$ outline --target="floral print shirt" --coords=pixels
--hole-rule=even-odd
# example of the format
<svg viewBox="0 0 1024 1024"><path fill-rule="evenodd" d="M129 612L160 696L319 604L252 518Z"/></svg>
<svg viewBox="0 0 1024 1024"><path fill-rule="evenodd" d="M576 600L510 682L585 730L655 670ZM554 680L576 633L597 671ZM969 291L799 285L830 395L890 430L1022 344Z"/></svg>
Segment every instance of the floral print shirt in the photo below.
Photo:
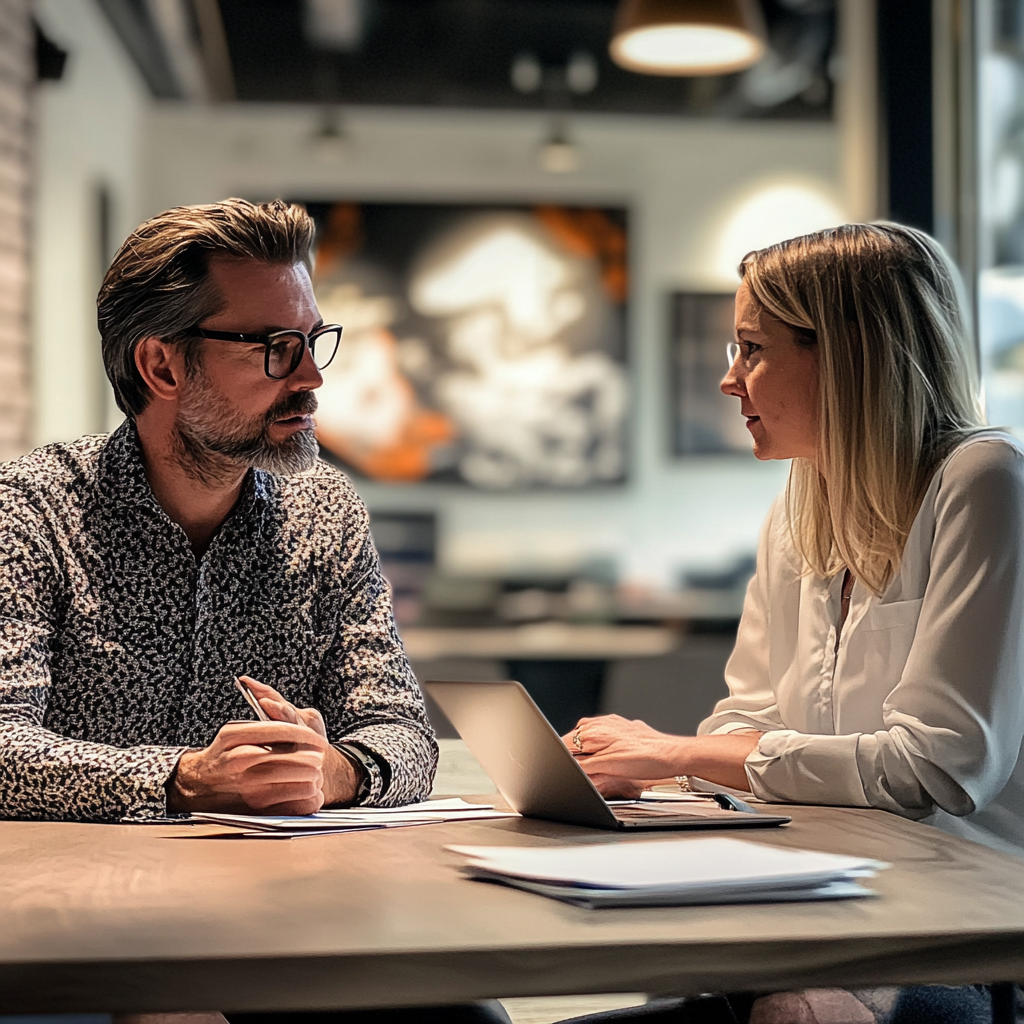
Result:
<svg viewBox="0 0 1024 1024"><path fill-rule="evenodd" d="M128 420L112 434L49 445L0 467L0 818L106 821L166 814L165 786L184 750L206 746L227 720L253 717L232 680L243 672L275 687L296 705L320 709L331 741L353 744L371 755L370 788L363 803L394 806L427 797L438 753L420 693L394 625L389 593L370 537L367 512L343 474L323 463L289 478L252 470L234 510L200 559L195 556L183 530L169 519L148 485L135 425Z"/></svg>

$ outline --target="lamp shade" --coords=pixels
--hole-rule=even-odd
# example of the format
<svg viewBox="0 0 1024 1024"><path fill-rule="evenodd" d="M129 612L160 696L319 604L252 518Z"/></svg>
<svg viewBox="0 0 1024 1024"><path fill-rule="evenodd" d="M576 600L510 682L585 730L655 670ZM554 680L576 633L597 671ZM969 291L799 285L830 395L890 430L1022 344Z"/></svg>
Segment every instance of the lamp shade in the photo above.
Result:
<svg viewBox="0 0 1024 1024"><path fill-rule="evenodd" d="M615 19L610 49L611 58L624 69L641 73L680 76L730 73L747 68L759 60L765 51L763 16L756 0L621 0Z"/></svg>

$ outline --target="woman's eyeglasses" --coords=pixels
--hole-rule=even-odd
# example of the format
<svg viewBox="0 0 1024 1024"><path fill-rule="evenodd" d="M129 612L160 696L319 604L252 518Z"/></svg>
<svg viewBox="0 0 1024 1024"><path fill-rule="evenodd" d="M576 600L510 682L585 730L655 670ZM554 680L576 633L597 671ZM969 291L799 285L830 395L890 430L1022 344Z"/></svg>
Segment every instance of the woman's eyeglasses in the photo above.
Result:
<svg viewBox="0 0 1024 1024"><path fill-rule="evenodd" d="M193 328L194 333L206 339L265 346L264 369L267 377L278 380L286 378L299 367L307 346L318 370L328 367L337 353L343 329L340 325L325 325L307 335L297 330L284 330L263 334L231 332L204 329L198 326Z"/></svg>

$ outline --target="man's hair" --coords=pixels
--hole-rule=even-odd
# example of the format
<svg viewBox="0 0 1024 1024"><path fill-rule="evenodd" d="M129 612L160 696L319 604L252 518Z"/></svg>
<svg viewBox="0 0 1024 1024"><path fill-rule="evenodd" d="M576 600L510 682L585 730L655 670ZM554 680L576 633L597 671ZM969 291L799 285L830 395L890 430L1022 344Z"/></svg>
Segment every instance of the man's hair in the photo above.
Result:
<svg viewBox="0 0 1024 1024"><path fill-rule="evenodd" d="M209 269L211 258L257 261L270 264L310 264L310 251L314 234L314 223L304 208L277 200L259 205L233 197L215 204L178 207L160 214L139 226L121 246L103 280L97 299L98 323L105 369L120 409L133 418L145 408L152 396L135 365L134 350L141 339L153 336L182 344L191 363L198 341L189 334L192 327L223 309L223 299L210 280Z"/></svg>
<svg viewBox="0 0 1024 1024"><path fill-rule="evenodd" d="M935 468L955 444L984 425L974 351L957 270L936 241L922 232L893 223L849 224L789 240L746 255L739 272L761 307L796 332L795 343L816 349L818 370L817 464L805 459L793 459L786 497L793 537L809 568L827 578L846 566L873 593L880 594L897 571L912 523Z"/></svg>

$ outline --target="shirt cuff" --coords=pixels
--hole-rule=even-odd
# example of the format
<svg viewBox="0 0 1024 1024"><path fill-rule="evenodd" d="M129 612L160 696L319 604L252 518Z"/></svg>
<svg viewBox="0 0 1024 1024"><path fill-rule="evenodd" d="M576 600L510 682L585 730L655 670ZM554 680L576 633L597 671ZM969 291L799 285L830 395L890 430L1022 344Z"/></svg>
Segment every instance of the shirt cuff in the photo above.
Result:
<svg viewBox="0 0 1024 1024"><path fill-rule="evenodd" d="M152 761L138 775L134 794L121 816L121 820L143 820L156 817L163 817L168 814L166 785L175 774L182 755L191 748L186 747L168 748L164 747L140 748L135 751L147 750L152 752Z"/></svg>
<svg viewBox="0 0 1024 1024"><path fill-rule="evenodd" d="M708 735L725 735L740 731L749 731L766 732L767 728L765 725L752 722L742 721L731 721L717 727L712 730Z"/></svg>
<svg viewBox="0 0 1024 1024"><path fill-rule="evenodd" d="M347 759L365 774L365 785L361 785L359 794L352 806L372 805L383 795L387 787L382 768L377 756L360 744L348 742L340 742L334 745L342 754Z"/></svg>
<svg viewBox="0 0 1024 1024"><path fill-rule="evenodd" d="M756 749L746 759L744 766L753 794L766 802L786 802L861 807L870 806L861 781L857 760L858 735L810 735L791 730L776 730L763 734Z"/></svg>

